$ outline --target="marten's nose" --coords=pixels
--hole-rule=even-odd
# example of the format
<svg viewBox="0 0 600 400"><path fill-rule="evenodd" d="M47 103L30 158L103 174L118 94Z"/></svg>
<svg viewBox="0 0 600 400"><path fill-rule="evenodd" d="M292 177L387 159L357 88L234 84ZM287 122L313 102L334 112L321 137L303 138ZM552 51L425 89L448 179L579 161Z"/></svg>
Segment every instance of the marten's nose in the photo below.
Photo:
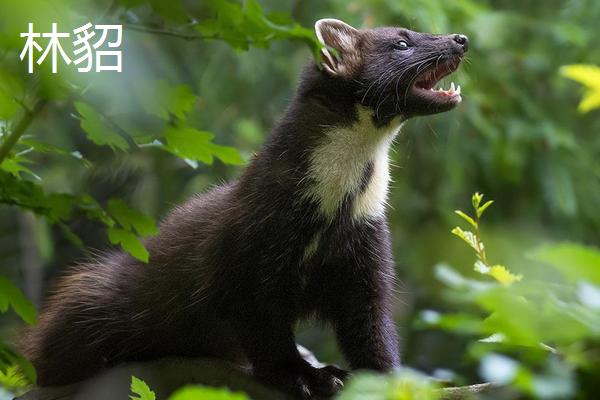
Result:
<svg viewBox="0 0 600 400"><path fill-rule="evenodd" d="M468 50L469 44L469 40L467 36L462 34L455 34L453 38L454 41L461 46L464 52L467 52Z"/></svg>

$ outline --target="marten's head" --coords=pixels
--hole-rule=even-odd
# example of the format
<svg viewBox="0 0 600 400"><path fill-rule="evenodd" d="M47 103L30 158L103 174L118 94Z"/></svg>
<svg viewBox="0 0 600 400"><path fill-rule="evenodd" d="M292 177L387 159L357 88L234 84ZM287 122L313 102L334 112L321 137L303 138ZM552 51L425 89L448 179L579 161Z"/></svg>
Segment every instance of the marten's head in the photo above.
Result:
<svg viewBox="0 0 600 400"><path fill-rule="evenodd" d="M317 38L327 47L322 52L322 73L329 79L337 80L352 88L354 102L374 109L376 117L380 123L385 123L397 116L408 117L446 112L462 101L460 87L453 84L447 90L434 88L439 80L456 70L468 49L468 38L462 34L439 35L415 32L404 28L391 27L371 29L357 29L341 21L333 19L324 19L317 21L315 27Z"/></svg>

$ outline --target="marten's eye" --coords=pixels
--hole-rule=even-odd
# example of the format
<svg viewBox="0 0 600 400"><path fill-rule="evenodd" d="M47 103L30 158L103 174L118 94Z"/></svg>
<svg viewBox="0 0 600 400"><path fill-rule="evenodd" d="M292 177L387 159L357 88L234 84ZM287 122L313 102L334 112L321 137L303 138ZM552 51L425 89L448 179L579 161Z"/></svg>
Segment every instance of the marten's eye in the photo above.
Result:
<svg viewBox="0 0 600 400"><path fill-rule="evenodd" d="M394 46L396 50L407 50L409 47L408 43L404 40L399 40L401 41L396 42Z"/></svg>

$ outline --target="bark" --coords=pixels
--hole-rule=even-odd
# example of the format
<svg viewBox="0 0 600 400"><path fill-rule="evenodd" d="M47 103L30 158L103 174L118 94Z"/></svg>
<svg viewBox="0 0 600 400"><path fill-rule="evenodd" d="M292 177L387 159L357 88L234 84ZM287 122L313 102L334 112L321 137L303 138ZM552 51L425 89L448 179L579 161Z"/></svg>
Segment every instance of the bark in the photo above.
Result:
<svg viewBox="0 0 600 400"><path fill-rule="evenodd" d="M250 398L257 400L292 400L290 397L255 380L247 370L228 362L214 359L167 359L158 361L145 363L133 363L111 369L91 379L78 384L67 386L35 389L16 399L19 400L90 400L127 399L130 392L131 375L135 376L145 381L156 394L156 399L167 399L170 394L177 389L187 384L198 384L219 387L227 387L234 391L242 391L248 394ZM491 385L486 383L462 387L451 387L442 389L442 400L455 400L473 398L478 394L490 389Z"/></svg>

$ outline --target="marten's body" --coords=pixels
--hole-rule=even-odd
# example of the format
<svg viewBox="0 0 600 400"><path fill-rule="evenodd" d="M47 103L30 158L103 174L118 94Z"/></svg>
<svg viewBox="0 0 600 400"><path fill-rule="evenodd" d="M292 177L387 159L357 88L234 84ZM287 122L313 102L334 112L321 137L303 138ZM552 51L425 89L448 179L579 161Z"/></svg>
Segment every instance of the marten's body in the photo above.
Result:
<svg viewBox="0 0 600 400"><path fill-rule="evenodd" d="M359 31L335 20L321 20L317 25L317 36L329 46L339 50L339 60L324 52L324 71L312 64L305 69L297 94L282 120L274 129L266 145L238 180L200 195L173 210L160 226L160 233L145 243L151 256L148 266L120 252L76 268L60 282L41 314L39 325L28 333L24 350L37 368L39 385L67 384L87 377L103 368L123 361L156 359L164 356L217 357L249 363L258 377L303 396L334 394L345 374L335 367L314 368L301 358L296 349L292 328L299 319L312 316L331 323L351 367L387 371L399 366L398 341L390 310L394 270L385 210L388 179L387 152L403 121L410 116L445 111L461 100L450 92L444 97L419 92L455 68L466 47L466 39L461 43L456 36L434 36L393 28ZM420 58L402 60L402 53L380 54L387 45L396 46L399 37L430 45ZM422 71L439 71L435 80ZM416 90L414 81L426 83Z"/></svg>

